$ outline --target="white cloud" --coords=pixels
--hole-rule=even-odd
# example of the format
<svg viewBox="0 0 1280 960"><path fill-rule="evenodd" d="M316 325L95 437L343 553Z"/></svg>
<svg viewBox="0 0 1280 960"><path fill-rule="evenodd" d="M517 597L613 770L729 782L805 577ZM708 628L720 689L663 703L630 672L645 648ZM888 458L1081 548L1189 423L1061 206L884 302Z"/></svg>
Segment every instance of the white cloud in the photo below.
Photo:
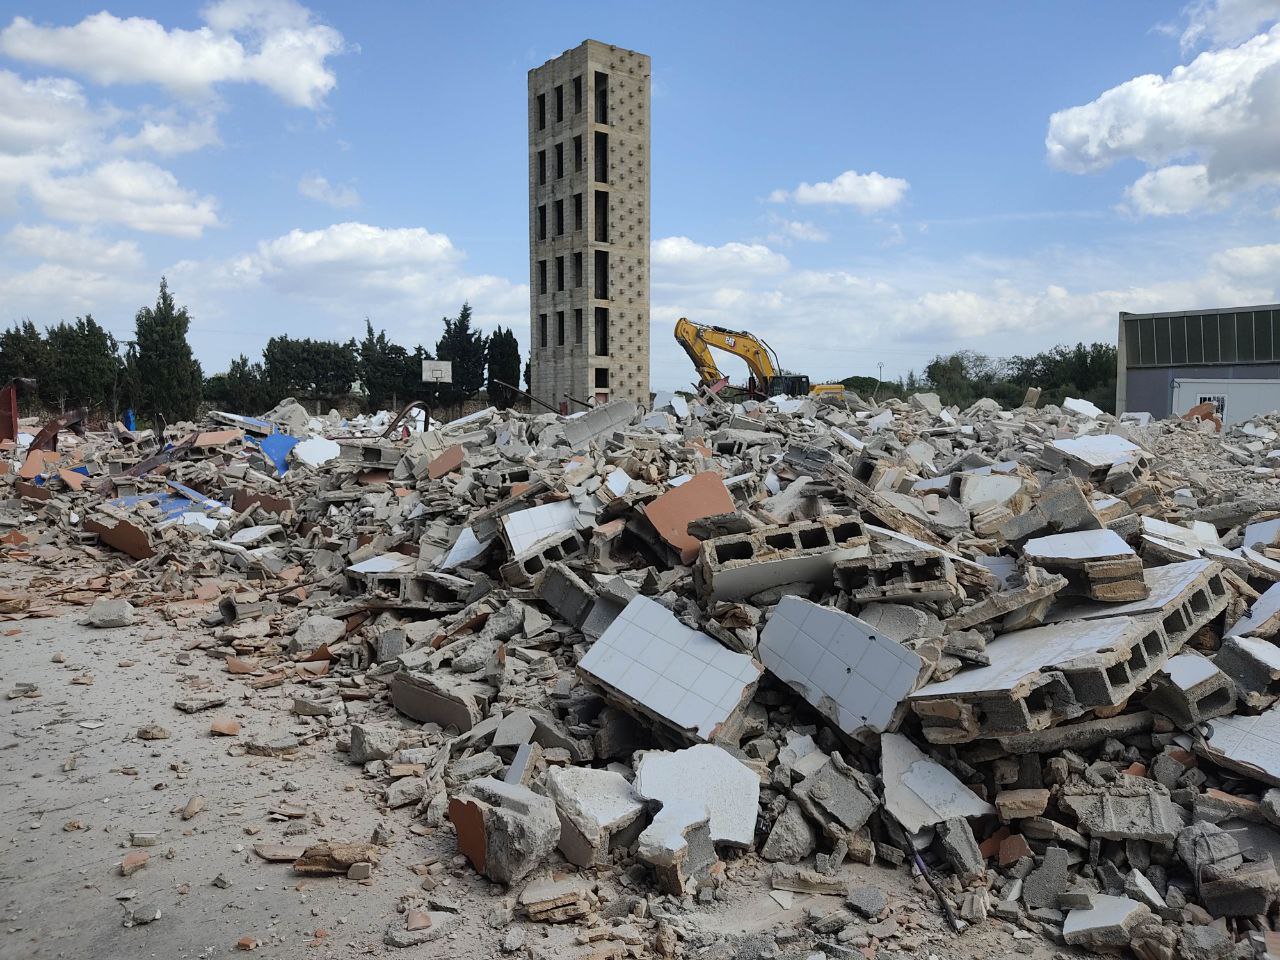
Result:
<svg viewBox="0 0 1280 960"><path fill-rule="evenodd" d="M790 265L786 257L761 244L730 242L718 247L699 244L684 236L675 236L654 241L651 245L651 260L655 271L661 269L671 278L689 277L705 279L745 270L754 274L775 274L787 270Z"/></svg>
<svg viewBox="0 0 1280 960"><path fill-rule="evenodd" d="M48 215L58 219L84 223L115 222L142 231L192 238L201 236L204 228L219 224L212 197L201 197L181 187L172 173L145 161L113 160L99 165L87 173L39 180L31 185L32 193Z"/></svg>
<svg viewBox="0 0 1280 960"><path fill-rule="evenodd" d="M1140 76L1107 90L1090 103L1056 112L1051 116L1045 144L1050 164L1070 173L1100 171L1123 159L1138 159L1151 170L1129 189L1130 202L1138 213L1171 214L1222 207L1243 192L1280 185L1280 28L1279 24L1237 46L1207 51L1163 77L1151 74Z"/></svg>
<svg viewBox="0 0 1280 960"><path fill-rule="evenodd" d="M214 304L239 293L251 297L256 310L268 295L282 298L276 315L296 314L303 303L309 316L319 311L338 322L318 334L341 338L358 333L366 315L401 343L434 342L439 316L454 315L465 300L471 302L478 324L489 330L496 322L515 329L523 343L528 330L528 287L497 276L467 272L464 255L446 235L419 228L389 228L347 221L312 231L298 229L259 243L256 249L226 260L180 262L168 271L170 279L192 292L193 303ZM313 318L297 335L317 336L316 322Z"/></svg>
<svg viewBox="0 0 1280 960"><path fill-rule="evenodd" d="M78 73L100 84L157 84L183 97L207 98L220 83L258 83L291 105L316 109L337 83L325 61L346 49L341 33L317 20L311 11L292 0L219 0L201 11L206 25L194 30L168 29L156 20L139 17L119 18L105 11L90 15L73 26L43 26L19 15L0 34L0 51L15 59Z"/></svg>
<svg viewBox="0 0 1280 960"><path fill-rule="evenodd" d="M137 151L149 151L166 156L194 152L210 146L219 145L221 141L212 114L184 123L172 123L154 120L145 120L134 135L117 135L111 142L111 149L119 153L129 153Z"/></svg>
<svg viewBox="0 0 1280 960"><path fill-rule="evenodd" d="M1198 0L1186 8L1187 24L1181 36L1182 49L1191 49L1206 39L1216 45L1233 44L1252 36L1257 29L1280 18L1280 0Z"/></svg>
<svg viewBox="0 0 1280 960"><path fill-rule="evenodd" d="M89 268L134 269L142 266L143 258L137 243L125 240L113 241L85 228L74 231L65 230L50 224L26 225L18 224L4 237L5 245L19 255L34 257L61 264Z"/></svg>
<svg viewBox="0 0 1280 960"><path fill-rule="evenodd" d="M783 218L773 218L772 222L777 232L770 235L769 240L777 242L797 241L812 242L825 242L830 239L829 233L812 222L787 220Z"/></svg>
<svg viewBox="0 0 1280 960"><path fill-rule="evenodd" d="M352 208L360 205L361 199L355 188L349 185L330 183L327 178L318 174L306 174L298 182L298 190L301 195L337 208Z"/></svg>
<svg viewBox="0 0 1280 960"><path fill-rule="evenodd" d="M875 213L891 208L900 202L910 187L905 179L884 176L877 172L862 174L850 170L842 173L830 182L802 183L792 191L780 189L774 191L770 196L771 202L785 202L789 200L805 205L824 204L853 206L863 213Z"/></svg>
<svg viewBox="0 0 1280 960"><path fill-rule="evenodd" d="M1252 277L1275 280L1280 274L1280 244L1270 244L1230 248L1214 256L1213 261L1214 265L1225 273L1237 277Z"/></svg>

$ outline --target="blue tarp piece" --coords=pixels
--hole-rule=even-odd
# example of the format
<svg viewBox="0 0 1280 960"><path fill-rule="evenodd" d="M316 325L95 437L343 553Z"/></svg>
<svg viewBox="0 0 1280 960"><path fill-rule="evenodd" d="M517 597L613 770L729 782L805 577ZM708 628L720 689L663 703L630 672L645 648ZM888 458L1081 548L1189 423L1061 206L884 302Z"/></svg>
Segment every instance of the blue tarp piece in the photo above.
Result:
<svg viewBox="0 0 1280 960"><path fill-rule="evenodd" d="M176 522L184 512L194 511L203 512L225 509L225 505L218 501L206 497L193 489L175 481L167 481L168 486L175 492L171 493L154 492L121 497L108 501L112 506L126 510L134 509L142 504L153 504L164 516L157 526L163 526Z"/></svg>
<svg viewBox="0 0 1280 960"><path fill-rule="evenodd" d="M136 427L135 412L130 408L125 410L123 416L123 422L126 430L133 431Z"/></svg>
<svg viewBox="0 0 1280 960"><path fill-rule="evenodd" d="M279 475L283 475L288 469L288 453L300 442L298 438L282 433L272 433L257 441L264 455L271 461ZM252 443L254 438L246 438Z"/></svg>

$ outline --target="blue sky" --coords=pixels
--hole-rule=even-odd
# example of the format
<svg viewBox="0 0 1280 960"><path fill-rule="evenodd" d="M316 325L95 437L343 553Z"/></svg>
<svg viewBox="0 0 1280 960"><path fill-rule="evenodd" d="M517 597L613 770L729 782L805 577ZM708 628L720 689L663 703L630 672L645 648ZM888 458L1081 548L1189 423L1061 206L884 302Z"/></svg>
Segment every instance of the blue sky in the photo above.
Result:
<svg viewBox="0 0 1280 960"><path fill-rule="evenodd" d="M344 339L362 332L365 315L404 344L435 344L442 316L469 298L481 326L510 325L527 344L526 72L590 36L652 56L652 386L683 387L693 374L670 334L679 315L763 334L788 366L820 379L921 369L934 354L964 348L1001 356L1114 336L1116 313L1280 300L1280 0L1222 0L1192 3L766 4L295 3L288 0L220 0L207 4L97 2L0 4L0 321L56 322L88 311L124 339L164 273L193 316L192 345L210 373L241 352L255 358L272 333Z"/></svg>

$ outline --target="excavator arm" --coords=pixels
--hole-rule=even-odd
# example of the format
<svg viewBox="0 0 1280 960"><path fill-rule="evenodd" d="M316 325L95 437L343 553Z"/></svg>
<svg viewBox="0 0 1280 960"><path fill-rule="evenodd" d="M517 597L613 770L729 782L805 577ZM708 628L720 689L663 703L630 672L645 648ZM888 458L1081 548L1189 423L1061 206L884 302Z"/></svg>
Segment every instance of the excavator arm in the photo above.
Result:
<svg viewBox="0 0 1280 960"><path fill-rule="evenodd" d="M711 351L713 347L738 357L746 362L757 391L763 393L770 392L778 375L778 367L775 356L767 344L747 332L727 330L719 327L695 324L685 318L680 318L675 327L675 337L690 357L703 383L710 385L724 379Z"/></svg>

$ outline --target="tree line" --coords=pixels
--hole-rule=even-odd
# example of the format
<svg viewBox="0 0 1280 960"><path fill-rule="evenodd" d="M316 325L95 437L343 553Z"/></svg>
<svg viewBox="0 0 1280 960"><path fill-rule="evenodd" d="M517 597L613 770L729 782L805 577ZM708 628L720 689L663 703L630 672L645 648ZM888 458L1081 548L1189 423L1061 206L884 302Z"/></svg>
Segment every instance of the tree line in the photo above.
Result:
<svg viewBox="0 0 1280 960"><path fill-rule="evenodd" d="M519 347L513 331L499 326L489 336L472 326L472 308L465 302L456 317L443 317L443 332L432 351L420 344L409 349L390 340L383 329L376 332L367 318L364 339L344 342L280 336L270 337L259 361L240 354L225 371L206 378L188 343L190 319L186 306L178 307L163 278L156 304L137 311L133 340L121 343L89 314L40 330L28 319L0 332L0 385L17 377L37 380L35 398L49 408L61 410L85 405L115 415L130 407L146 422L192 419L207 407L245 414L263 413L285 397L334 403L349 398L358 383L363 389L365 406L370 412L420 399L436 407L458 406L487 386L489 401L504 409L515 402L521 373ZM427 384L422 381L423 360L451 360L452 384Z"/></svg>
<svg viewBox="0 0 1280 960"><path fill-rule="evenodd" d="M1078 344L1073 347L1061 345L1030 356L990 357L969 350L936 356L919 375L913 370L898 380L878 383L875 377L850 377L843 381L845 386L867 397L906 397L915 392L936 392L944 404L967 407L980 398L989 397L1008 407L1020 406L1028 387L1040 387L1040 404L1061 404L1066 397L1085 398L1107 412L1115 412L1117 347L1104 343Z"/></svg>

